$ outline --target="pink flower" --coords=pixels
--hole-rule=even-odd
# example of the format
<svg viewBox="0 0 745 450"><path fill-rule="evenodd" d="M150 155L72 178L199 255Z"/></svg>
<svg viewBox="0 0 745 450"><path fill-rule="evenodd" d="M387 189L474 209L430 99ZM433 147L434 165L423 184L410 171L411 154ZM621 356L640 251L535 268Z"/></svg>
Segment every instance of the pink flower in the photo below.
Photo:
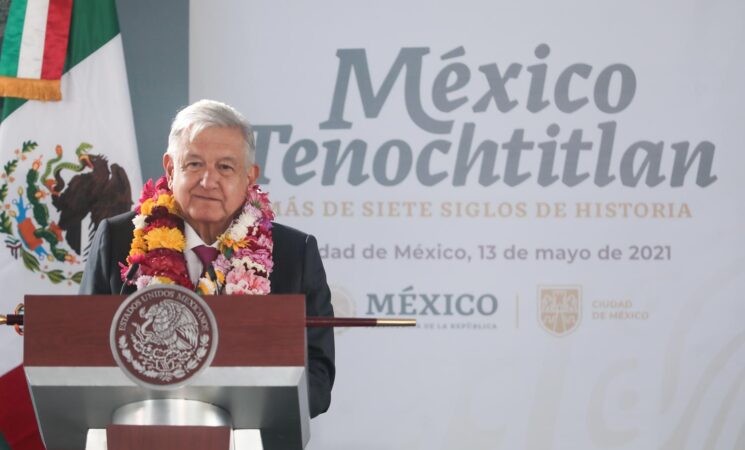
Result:
<svg viewBox="0 0 745 450"><path fill-rule="evenodd" d="M270 251L273 249L273 242L272 238L271 233L265 233L267 234L262 234L258 237L257 242L258 246L265 248Z"/></svg>
<svg viewBox="0 0 745 450"><path fill-rule="evenodd" d="M241 269L234 269L227 274L226 279L226 294L231 295L263 295L270 293L270 283L267 278L255 275L254 270L245 271Z"/></svg>
<svg viewBox="0 0 745 450"><path fill-rule="evenodd" d="M267 273L271 272L273 267L272 254L271 250L261 248L249 252L250 259L266 268Z"/></svg>
<svg viewBox="0 0 745 450"><path fill-rule="evenodd" d="M260 217L263 215L265 220L270 221L274 219L274 214L271 208L271 203L269 200L267 193L262 191L259 185L254 185L249 188L247 196L247 206L250 205L260 210L262 214L257 216Z"/></svg>
<svg viewBox="0 0 745 450"><path fill-rule="evenodd" d="M171 193L170 189L168 185L168 181L166 176L161 176L157 181L155 185L155 190L159 193Z"/></svg>
<svg viewBox="0 0 745 450"><path fill-rule="evenodd" d="M138 277L136 281L137 290L143 289L144 287L148 286L152 279L152 277L150 276L145 275Z"/></svg>
<svg viewBox="0 0 745 450"><path fill-rule="evenodd" d="M214 266L216 270L219 270L224 273L228 273L229 271L232 267L230 261L226 259L224 255L223 254L219 254L216 260L213 262L213 266Z"/></svg>
<svg viewBox="0 0 745 450"><path fill-rule="evenodd" d="M126 276L130 268L130 266L128 265L126 265L120 262L119 264L120 270L120 274L122 281L125 281L126 280Z"/></svg>
<svg viewBox="0 0 745 450"><path fill-rule="evenodd" d="M140 205L149 199L156 199L159 193L170 193L170 190L168 186L168 182L166 176L161 176L155 183L151 178L143 185L143 189L137 205L135 210L139 215L141 211Z"/></svg>
<svg viewBox="0 0 745 450"><path fill-rule="evenodd" d="M139 201L140 204L153 197L156 192L154 187L154 183L152 179L149 179L143 186L142 192Z"/></svg>
<svg viewBox="0 0 745 450"><path fill-rule="evenodd" d="M137 214L141 214L141 205L148 199L154 196L155 192L152 179L149 179L143 186L142 192L135 210Z"/></svg>

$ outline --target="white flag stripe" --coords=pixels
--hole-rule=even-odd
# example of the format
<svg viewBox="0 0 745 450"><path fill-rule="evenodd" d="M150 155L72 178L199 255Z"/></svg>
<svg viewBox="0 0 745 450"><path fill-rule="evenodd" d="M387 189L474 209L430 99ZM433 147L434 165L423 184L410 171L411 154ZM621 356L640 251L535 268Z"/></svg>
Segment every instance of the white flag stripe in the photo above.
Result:
<svg viewBox="0 0 745 450"><path fill-rule="evenodd" d="M17 77L37 79L41 77L49 3L50 0L28 0L24 23L23 31L19 54Z"/></svg>

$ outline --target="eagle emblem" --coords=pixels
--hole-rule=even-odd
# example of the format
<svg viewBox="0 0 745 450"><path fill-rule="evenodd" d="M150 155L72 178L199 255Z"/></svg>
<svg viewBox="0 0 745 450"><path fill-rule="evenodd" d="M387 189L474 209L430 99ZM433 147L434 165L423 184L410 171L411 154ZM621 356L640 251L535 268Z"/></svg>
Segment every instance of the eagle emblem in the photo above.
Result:
<svg viewBox="0 0 745 450"><path fill-rule="evenodd" d="M22 143L21 147L15 150L15 157L4 164L0 177L0 233L5 235L4 242L12 257L21 260L27 269L56 284L63 282L79 284L82 278L82 264L87 255L88 248L83 246L83 223L87 220L89 224L86 235L89 244L100 222L105 218L128 211L132 207L131 190L129 180L123 168L116 164L109 164L105 156L93 153L93 145L84 142L79 144L74 153L75 159L65 161L63 148L58 144L54 149L54 154L37 153L38 143L29 140Z"/></svg>
<svg viewBox="0 0 745 450"><path fill-rule="evenodd" d="M214 316L205 301L194 293L179 286L167 286L159 285L137 291L123 302L113 320L111 331L111 346L114 357L120 367L134 381L147 387L157 389L178 387L209 365L216 349L217 331Z"/></svg>
<svg viewBox="0 0 745 450"><path fill-rule="evenodd" d="M137 339L141 345L153 344L165 347L171 350L192 350L197 347L198 333L198 323L192 312L184 305L172 300L164 300L159 303L139 310L140 316L147 319L142 325L135 324Z"/></svg>

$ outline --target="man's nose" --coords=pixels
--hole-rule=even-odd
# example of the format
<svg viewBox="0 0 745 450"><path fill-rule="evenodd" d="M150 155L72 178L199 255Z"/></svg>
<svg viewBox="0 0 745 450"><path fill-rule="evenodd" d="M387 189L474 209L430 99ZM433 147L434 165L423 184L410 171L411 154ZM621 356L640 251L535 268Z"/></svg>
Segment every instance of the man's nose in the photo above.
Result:
<svg viewBox="0 0 745 450"><path fill-rule="evenodd" d="M208 189L213 188L217 186L218 173L215 168L207 167L203 172L201 177L200 184L203 188Z"/></svg>

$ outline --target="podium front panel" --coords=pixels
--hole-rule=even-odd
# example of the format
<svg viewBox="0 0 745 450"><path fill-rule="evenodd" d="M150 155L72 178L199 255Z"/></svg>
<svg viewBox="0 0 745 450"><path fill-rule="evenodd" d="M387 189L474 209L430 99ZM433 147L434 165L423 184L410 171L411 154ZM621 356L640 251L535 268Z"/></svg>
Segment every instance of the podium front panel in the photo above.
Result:
<svg viewBox="0 0 745 450"><path fill-rule="evenodd" d="M84 448L88 428L104 428L110 424L113 411L126 404L152 399L188 399L214 404L230 412L235 429L262 429L266 450L272 450L271 442L282 442L285 448L303 448L309 438L309 414L305 359L305 304L303 295L236 297L226 296L204 297L217 319L219 334L217 351L211 366L197 376L186 386L172 390L149 389L136 384L116 366L109 344L111 319L124 298L120 296L26 296L25 359L24 365L44 442L48 449Z"/></svg>

